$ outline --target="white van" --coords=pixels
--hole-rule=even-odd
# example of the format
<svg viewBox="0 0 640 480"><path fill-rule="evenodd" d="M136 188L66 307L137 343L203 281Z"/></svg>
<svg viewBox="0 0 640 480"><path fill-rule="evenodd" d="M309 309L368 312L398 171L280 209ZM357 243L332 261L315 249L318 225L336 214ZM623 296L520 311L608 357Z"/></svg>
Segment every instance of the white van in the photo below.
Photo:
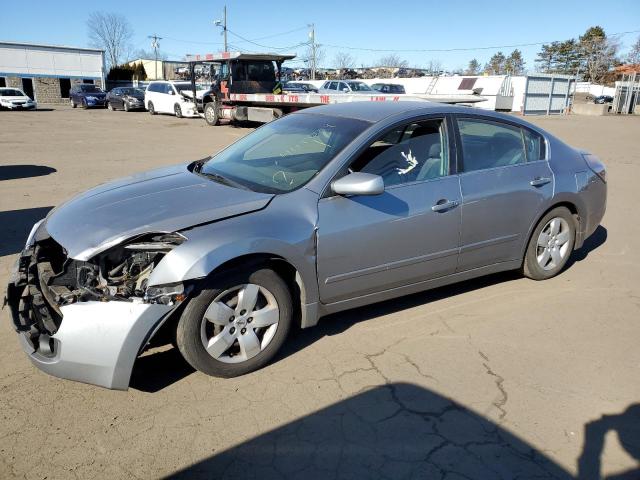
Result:
<svg viewBox="0 0 640 480"><path fill-rule="evenodd" d="M196 107L190 97L192 97L192 88L190 82L158 81L154 81L149 83L145 91L144 104L149 113L153 115L157 113L168 113L173 114L177 117L191 117L198 116Z"/></svg>

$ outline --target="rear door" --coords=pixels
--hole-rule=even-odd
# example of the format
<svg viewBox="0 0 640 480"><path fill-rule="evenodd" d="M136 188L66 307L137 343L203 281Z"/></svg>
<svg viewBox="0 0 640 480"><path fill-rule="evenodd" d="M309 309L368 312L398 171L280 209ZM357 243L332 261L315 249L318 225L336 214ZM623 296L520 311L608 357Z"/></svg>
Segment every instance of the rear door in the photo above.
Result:
<svg viewBox="0 0 640 480"><path fill-rule="evenodd" d="M330 194L319 201L317 264L320 295L322 303L333 303L443 276L454 273L457 263L460 228L460 190L457 175L450 173L450 125L445 118L436 118L408 121L397 125L366 148L349 166L350 170L380 175L386 184L384 194L374 196L342 196Z"/></svg>
<svg viewBox="0 0 640 480"><path fill-rule="evenodd" d="M488 265L520 259L529 229L540 214L543 206L553 195L553 174L546 159L545 140L537 133L513 123L477 116L457 116L457 133L461 162L459 166L462 197L462 233L458 271L464 271Z"/></svg>

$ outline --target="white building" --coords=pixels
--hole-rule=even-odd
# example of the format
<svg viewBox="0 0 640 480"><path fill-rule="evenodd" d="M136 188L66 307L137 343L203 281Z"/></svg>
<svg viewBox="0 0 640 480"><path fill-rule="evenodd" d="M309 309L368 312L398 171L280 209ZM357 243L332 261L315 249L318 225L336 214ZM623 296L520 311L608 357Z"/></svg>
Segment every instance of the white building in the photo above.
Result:
<svg viewBox="0 0 640 480"><path fill-rule="evenodd" d="M103 86L105 78L104 55L103 50L74 47L47 45L13 42L0 42L0 86L6 86L20 88L28 95L40 103L64 103L68 98L71 85L77 83L92 83Z"/></svg>

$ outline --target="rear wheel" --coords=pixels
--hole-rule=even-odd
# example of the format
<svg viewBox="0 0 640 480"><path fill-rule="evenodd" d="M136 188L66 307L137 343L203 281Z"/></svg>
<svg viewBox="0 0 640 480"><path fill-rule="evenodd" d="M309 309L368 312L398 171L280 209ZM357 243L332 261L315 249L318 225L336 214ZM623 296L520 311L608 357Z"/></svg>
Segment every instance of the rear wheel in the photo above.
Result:
<svg viewBox="0 0 640 480"><path fill-rule="evenodd" d="M152 101L148 102L147 108L149 112L151 115L155 115L156 113L153 103L151 102Z"/></svg>
<svg viewBox="0 0 640 480"><path fill-rule="evenodd" d="M182 314L177 327L177 345L185 360L198 370L211 376L230 377L242 375L261 368L269 362L281 347L287 337L292 320L292 303L290 293L285 283L274 271L265 268L213 278L188 304Z"/></svg>
<svg viewBox="0 0 640 480"><path fill-rule="evenodd" d="M219 111L216 100L213 100L205 104L204 109L204 114L205 120L210 126L215 126L219 124Z"/></svg>
<svg viewBox="0 0 640 480"><path fill-rule="evenodd" d="M175 116L178 118L180 118L182 117L182 113L181 108L179 104L175 104L174 109Z"/></svg>
<svg viewBox="0 0 640 480"><path fill-rule="evenodd" d="M525 256L523 264L523 274L529 278L536 280L542 280L554 277L564 268L573 250L575 239L575 222L570 211L564 207L556 207L542 218L536 227L531 237Z"/></svg>

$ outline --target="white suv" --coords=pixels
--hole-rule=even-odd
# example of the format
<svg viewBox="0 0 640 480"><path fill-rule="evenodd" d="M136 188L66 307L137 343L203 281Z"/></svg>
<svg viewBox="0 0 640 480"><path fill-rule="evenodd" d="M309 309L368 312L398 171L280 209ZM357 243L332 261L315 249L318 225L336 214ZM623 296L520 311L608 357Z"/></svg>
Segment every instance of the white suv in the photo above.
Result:
<svg viewBox="0 0 640 480"><path fill-rule="evenodd" d="M191 99L192 95L192 90L191 83L187 82L159 81L153 81L146 87L144 102L145 107L153 116L157 113L171 113L178 117L188 116L189 117L198 116L196 107Z"/></svg>

